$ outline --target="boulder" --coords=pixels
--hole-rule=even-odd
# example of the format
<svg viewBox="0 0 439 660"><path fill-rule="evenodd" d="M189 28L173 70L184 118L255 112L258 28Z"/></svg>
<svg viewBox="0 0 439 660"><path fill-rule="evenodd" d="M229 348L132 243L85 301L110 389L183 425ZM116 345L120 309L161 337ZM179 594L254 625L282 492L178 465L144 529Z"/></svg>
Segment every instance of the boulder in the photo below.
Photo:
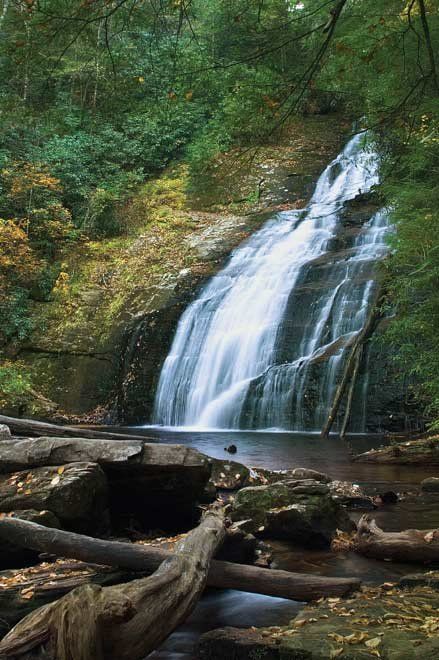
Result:
<svg viewBox="0 0 439 660"><path fill-rule="evenodd" d="M211 468L208 457L194 449L182 445L151 443L140 440L107 439L98 441L84 438L41 437L6 441L0 444L0 473L46 466L56 466L80 462L97 463L104 472L110 485L109 494L112 520L121 531L130 526L151 529L162 528L178 530L193 526L199 517L198 505L210 476Z"/></svg>
<svg viewBox="0 0 439 660"><path fill-rule="evenodd" d="M439 493L439 478L437 477L431 477L424 479L421 483L421 489L426 492L428 492Z"/></svg>
<svg viewBox="0 0 439 660"><path fill-rule="evenodd" d="M37 511L49 510L57 517L63 526L70 530L81 532L91 532L95 534L106 529L108 525L108 488L106 476L96 463L80 462L60 466L42 467L0 476L0 512L7 512L33 509Z"/></svg>
<svg viewBox="0 0 439 660"><path fill-rule="evenodd" d="M337 530L351 531L355 526L341 506L331 496L328 485L311 479L290 479L285 481L266 486L244 488L238 492L231 507L230 514L233 521L242 521L241 528L248 532L268 538L285 539L307 547L328 547Z"/></svg>
<svg viewBox="0 0 439 660"><path fill-rule="evenodd" d="M10 440L12 436L10 430L8 426L4 424L0 424L0 441L5 440Z"/></svg>

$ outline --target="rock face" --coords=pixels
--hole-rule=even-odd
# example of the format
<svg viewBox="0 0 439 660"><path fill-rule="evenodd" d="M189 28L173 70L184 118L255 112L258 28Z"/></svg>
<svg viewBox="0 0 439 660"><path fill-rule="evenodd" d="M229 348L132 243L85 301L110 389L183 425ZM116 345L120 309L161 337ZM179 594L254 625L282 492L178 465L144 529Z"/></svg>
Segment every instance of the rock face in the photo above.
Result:
<svg viewBox="0 0 439 660"><path fill-rule="evenodd" d="M353 529L354 525L341 506L334 501L326 484L309 479L299 479L275 483L271 485L244 488L237 493L230 514L233 521L247 521L240 524L249 532L269 538L289 540L300 545L311 547L328 547L337 529L348 531Z"/></svg>
<svg viewBox="0 0 439 660"><path fill-rule="evenodd" d="M106 476L96 463L83 462L85 463L75 463L54 467L42 467L0 476L0 512L8 512L33 509L39 511L47 510L53 513L67 529L80 532L95 532L104 531L108 524L108 486Z"/></svg>

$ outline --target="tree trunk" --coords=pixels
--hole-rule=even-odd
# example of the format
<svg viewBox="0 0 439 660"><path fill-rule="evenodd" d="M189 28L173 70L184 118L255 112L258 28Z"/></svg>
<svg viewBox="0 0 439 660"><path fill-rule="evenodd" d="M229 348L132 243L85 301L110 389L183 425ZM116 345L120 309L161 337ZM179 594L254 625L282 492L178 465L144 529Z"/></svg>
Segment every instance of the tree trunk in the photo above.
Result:
<svg viewBox="0 0 439 660"><path fill-rule="evenodd" d="M389 559L407 562L430 562L439 560L439 529L427 530L407 530L400 532L384 532L369 515L365 514L359 521L357 533L355 539L355 546L357 551L366 556L378 559Z"/></svg>
<svg viewBox="0 0 439 660"><path fill-rule="evenodd" d="M327 420L322 430L321 435L323 439L328 437L334 422L340 405L351 377L355 365L357 352L370 335L373 330L378 315L376 306L381 294L381 289L379 288L376 293L371 306L368 316L364 325L358 334L354 342L350 353L347 359L341 380L336 390L333 402L329 412Z"/></svg>
<svg viewBox="0 0 439 660"><path fill-rule="evenodd" d="M341 439L345 438L351 414L352 404L355 387L361 362L361 358L363 353L362 346L361 344L356 352L355 359L352 374L349 385L347 399L346 408L340 432Z"/></svg>
<svg viewBox="0 0 439 660"><path fill-rule="evenodd" d="M14 627L0 644L0 657L18 659L27 657L29 651L44 652L48 658L55 660L141 660L159 645L191 612L204 588L212 556L221 544L225 536L224 515L221 507L215 506L204 515L200 525L178 543L174 554L169 556L152 576L121 585L102 588L96 585L86 585L74 590L59 600L35 611Z"/></svg>
<svg viewBox="0 0 439 660"><path fill-rule="evenodd" d="M91 538L83 535L48 528L18 519L6 518L0 520L0 539L7 539L19 546L97 564L116 566L122 569L142 571L152 573L163 561L171 556L170 552L159 548ZM302 601L314 600L324 596L343 596L359 588L360 580L353 578L332 578L267 569L222 561L212 560L206 584L213 587L227 588Z"/></svg>
<svg viewBox="0 0 439 660"><path fill-rule="evenodd" d="M34 420L17 418L0 415L0 424L4 424L9 427L13 435L37 437L42 436L71 437L94 439L110 439L141 440L151 442L157 442L154 438L143 436L120 433L113 433L105 431L98 431L90 429L51 424Z"/></svg>

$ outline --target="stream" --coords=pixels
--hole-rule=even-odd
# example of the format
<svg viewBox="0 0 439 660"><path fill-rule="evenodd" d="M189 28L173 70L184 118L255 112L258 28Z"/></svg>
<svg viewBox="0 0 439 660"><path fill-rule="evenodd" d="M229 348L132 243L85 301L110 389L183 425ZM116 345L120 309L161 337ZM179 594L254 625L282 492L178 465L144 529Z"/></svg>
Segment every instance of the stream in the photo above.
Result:
<svg viewBox="0 0 439 660"><path fill-rule="evenodd" d="M421 528L439 527L439 508L435 499L419 497L419 484L422 479L435 474L435 470L427 467L367 464L350 462L350 451L357 453L382 445L385 441L379 436L351 435L346 443L333 434L324 442L318 434L251 432L194 432L145 427L136 427L134 433L156 438L165 443L181 443L217 458L231 458L223 449L233 442L239 448L233 459L253 467L261 466L273 469L287 469L301 466L328 473L332 478L357 483L369 494L379 493L390 489L403 494L404 498L398 504L385 506L374 513L377 523L389 532L412 527ZM148 656L149 660L195 660L197 642L201 634L213 629L226 626L241 627L283 625L296 615L303 604L287 600L227 590L211 590L207 591L188 620L166 640L162 647ZM287 570L338 577L356 576L368 583L375 584L399 579L402 575L417 571L416 565L372 560L351 552L332 553L328 551L301 549L288 542L274 541L269 544L273 547L274 567ZM354 512L352 516L356 521L361 514Z"/></svg>

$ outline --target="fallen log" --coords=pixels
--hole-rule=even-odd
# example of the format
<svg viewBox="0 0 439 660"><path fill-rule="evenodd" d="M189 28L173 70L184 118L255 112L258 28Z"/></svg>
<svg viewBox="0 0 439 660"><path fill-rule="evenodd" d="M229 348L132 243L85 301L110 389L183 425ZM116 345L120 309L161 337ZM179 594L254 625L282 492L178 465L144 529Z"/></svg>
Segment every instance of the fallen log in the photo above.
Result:
<svg viewBox="0 0 439 660"><path fill-rule="evenodd" d="M58 437L76 437L92 439L106 439L146 440L149 442L156 442L155 438L132 434L120 433L115 433L77 427L59 425L28 419L23 419L0 415L0 424L7 425L10 429L12 434L23 437L55 436Z"/></svg>
<svg viewBox="0 0 439 660"><path fill-rule="evenodd" d="M358 454L351 459L356 462L384 463L402 465L422 465L435 466L439 464L439 436L435 436L414 440L407 440L398 444L393 444L389 446L370 450L361 454Z"/></svg>
<svg viewBox="0 0 439 660"><path fill-rule="evenodd" d="M7 539L19 546L96 564L115 566L121 569L136 570L152 573L165 560L170 556L169 551L154 547L135 545L128 543L102 540L60 530L50 530L37 524L15 519L0 519L0 539ZM360 581L355 578L331 578L249 566L222 561L212 560L206 585L219 588L227 588L302 601L315 600L323 596L341 596L349 594L360 587Z"/></svg>
<svg viewBox="0 0 439 660"><path fill-rule="evenodd" d="M439 529L425 530L410 529L399 532L384 532L370 515L364 514L359 522L354 542L356 551L366 556L378 559L389 559L407 562L430 562L439 560Z"/></svg>
<svg viewBox="0 0 439 660"><path fill-rule="evenodd" d="M37 565L22 569L13 569L0 571L0 638L4 636L13 626L30 613L42 606L50 603L60 598L79 586L90 583L102 586L108 586L127 582L145 576L139 572L123 570L80 562L75 560L58 560L50 563L45 562Z"/></svg>
<svg viewBox="0 0 439 660"><path fill-rule="evenodd" d="M167 558L152 576L121 585L106 587L88 584L74 590L59 600L40 608L18 623L0 644L0 658L19 660L28 657L28 652L35 652L50 660L141 660L158 646L190 614L204 588L211 558L224 539L225 531L223 509L216 505L204 515L200 524L176 545L175 553Z"/></svg>

